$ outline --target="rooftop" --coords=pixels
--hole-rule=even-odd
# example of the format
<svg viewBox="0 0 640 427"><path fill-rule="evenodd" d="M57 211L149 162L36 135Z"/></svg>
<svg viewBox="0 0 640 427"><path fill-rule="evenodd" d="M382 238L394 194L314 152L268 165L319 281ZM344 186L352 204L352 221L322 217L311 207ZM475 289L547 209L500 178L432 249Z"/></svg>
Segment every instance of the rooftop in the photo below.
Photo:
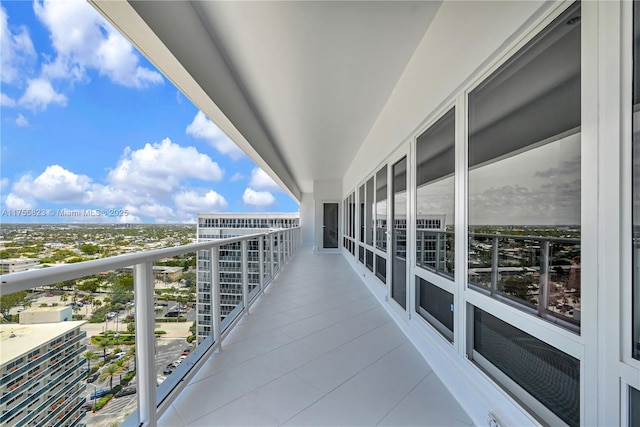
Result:
<svg viewBox="0 0 640 427"><path fill-rule="evenodd" d="M63 335L87 322L81 321L68 321L66 322L44 323L27 325L17 324L0 324L0 359L3 365L24 354L43 345L59 336ZM12 334L16 336L11 337Z"/></svg>

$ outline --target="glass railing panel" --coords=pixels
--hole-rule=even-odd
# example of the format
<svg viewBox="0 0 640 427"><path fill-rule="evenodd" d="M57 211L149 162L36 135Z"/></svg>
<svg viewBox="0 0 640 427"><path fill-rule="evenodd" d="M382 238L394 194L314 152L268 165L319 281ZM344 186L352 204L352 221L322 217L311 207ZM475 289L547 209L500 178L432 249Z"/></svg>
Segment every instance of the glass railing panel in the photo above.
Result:
<svg viewBox="0 0 640 427"><path fill-rule="evenodd" d="M175 257L158 259L153 263L154 299L154 335L156 384L158 387L173 376L177 368L186 362L196 344L198 327L202 328L210 322L210 316L205 313L210 309L204 303L198 304L199 300L206 301L210 295L210 255L208 250L190 252ZM135 401L137 391L135 380L129 379L134 366L127 366L125 376L119 375L120 395L116 399L120 406ZM134 330L135 325L128 323L129 330ZM161 390L157 390L157 396L162 396Z"/></svg>
<svg viewBox="0 0 640 427"><path fill-rule="evenodd" d="M455 251L455 236L453 232L426 230L417 230L416 251L416 265L450 278L454 279Z"/></svg>
<svg viewBox="0 0 640 427"><path fill-rule="evenodd" d="M537 315L575 332L579 332L581 316L581 292L580 239L553 237L534 237L470 233L469 250L469 283L472 288L480 290L493 297L520 309Z"/></svg>
<svg viewBox="0 0 640 427"><path fill-rule="evenodd" d="M8 298L3 294L4 323L0 325L0 333L17 342L29 337L29 328L37 330L39 336L48 336L41 342L34 342L28 351L17 354L13 349L24 346L1 346L0 361L0 386L9 390L0 397L4 411L0 423L8 425L24 424L53 425L119 425L124 422L138 425L137 387L145 387L137 376L136 345L144 350L154 347L150 384L159 384L156 401L161 402L183 383L183 378L214 343L212 327L215 314L215 296L219 297L223 332L242 314L245 307L242 285L243 275L240 249L242 244L238 242L214 247L213 256L222 255L212 270L210 249L195 252L179 248L170 248L154 259L151 252L124 255L131 264L125 264L123 258L105 258L97 262L79 263L59 273L70 279L56 284L45 283L37 289L22 287L43 275L41 271L3 275L3 289L25 289ZM260 256L258 238L247 238L247 265L248 291L251 298L259 293ZM19 320L33 318L32 310L58 316L57 322L40 324L21 324ZM152 320L153 329L148 341L138 342L136 322ZM286 261L273 251L267 236L264 253L265 275L270 273L270 259ZM143 318L135 309L136 305L149 307L150 319ZM220 283L220 294L212 294L212 271ZM200 347L196 347L198 326L206 328ZM133 264L148 268L149 275L143 269L137 274ZM53 269L40 280L46 282Z"/></svg>

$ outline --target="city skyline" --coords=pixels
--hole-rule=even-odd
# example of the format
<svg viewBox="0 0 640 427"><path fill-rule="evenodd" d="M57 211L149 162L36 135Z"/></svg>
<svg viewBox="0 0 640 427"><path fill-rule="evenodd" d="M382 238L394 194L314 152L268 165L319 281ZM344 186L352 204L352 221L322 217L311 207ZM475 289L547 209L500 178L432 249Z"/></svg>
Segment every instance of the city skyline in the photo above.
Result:
<svg viewBox="0 0 640 427"><path fill-rule="evenodd" d="M268 211L297 212L299 205L167 80L86 2L4 2L0 10L2 30L1 157L0 201L3 223L103 222L108 223L195 223L198 212L255 212ZM92 215L65 216L58 213L67 210L98 211Z"/></svg>

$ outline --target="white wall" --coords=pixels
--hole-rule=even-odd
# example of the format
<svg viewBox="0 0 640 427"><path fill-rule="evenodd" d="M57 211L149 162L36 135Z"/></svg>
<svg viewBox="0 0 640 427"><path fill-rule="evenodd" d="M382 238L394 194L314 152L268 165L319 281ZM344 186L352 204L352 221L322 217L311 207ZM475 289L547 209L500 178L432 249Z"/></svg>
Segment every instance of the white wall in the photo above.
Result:
<svg viewBox="0 0 640 427"><path fill-rule="evenodd" d="M303 193L301 197L300 208L300 224L302 228L302 244L305 246L310 246L314 245L314 236L313 232L315 225L315 213L314 198L312 193Z"/></svg>
<svg viewBox="0 0 640 427"><path fill-rule="evenodd" d="M473 1L469 2L444 2L405 70L388 101L362 145L344 177L344 194L356 187L358 183L399 146L413 136L419 126L444 103L450 100L478 69L494 59L501 47L510 41L551 5L539 1L507 2Z"/></svg>
<svg viewBox="0 0 640 427"><path fill-rule="evenodd" d="M322 233L323 211L323 202L340 202L342 197L342 184L341 180L316 180L313 184L313 210L314 214L313 229L308 231L307 230L303 231L304 234L311 233L314 249L317 250L322 247ZM301 205L301 216L302 214L302 203ZM338 217L341 219L341 212ZM303 198L303 203L305 202Z"/></svg>

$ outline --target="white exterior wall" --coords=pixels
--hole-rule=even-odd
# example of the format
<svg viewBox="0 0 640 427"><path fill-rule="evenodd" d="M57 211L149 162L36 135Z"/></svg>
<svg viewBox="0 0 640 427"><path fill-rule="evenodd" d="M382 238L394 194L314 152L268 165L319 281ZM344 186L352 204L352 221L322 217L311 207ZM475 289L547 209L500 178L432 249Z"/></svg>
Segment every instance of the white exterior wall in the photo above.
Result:
<svg viewBox="0 0 640 427"><path fill-rule="evenodd" d="M544 10L548 8L548 4L536 1L528 2L500 1L490 2L444 2L414 54L388 101L361 147L343 179L343 196L354 188L399 146L407 141L421 124L428 120L441 104L448 101L473 75L476 70L496 57L500 48L514 38L517 31L524 27ZM487 25L490 21L491 31L487 31Z"/></svg>
<svg viewBox="0 0 640 427"><path fill-rule="evenodd" d="M631 2L582 2L582 37L582 197L581 206L583 283L582 332L578 337L506 309L502 320L516 326L527 325L538 337L580 360L581 425L628 425L627 386L640 387L640 363L630 357L631 329L631 173L628 161L631 157ZM392 164L404 154L408 155L410 183L415 179L413 151L416 137L448 107L456 105L456 209L456 230L466 230L466 146L462 143L466 130L466 91L485 76L488 69L513 53L512 49L560 8L570 3L512 2L444 2L441 8L343 179L342 199L346 197L384 164ZM502 425L534 425L539 422L466 357L474 339L466 331L471 330L472 317L465 307L481 299L466 289L466 251L457 251L455 342L452 346L421 324L412 308L403 313L389 304L388 286L383 289L375 277L359 262L357 248L355 258L343 249L346 257L394 319L425 357L448 388L478 425L487 425L489 413L495 414ZM407 291L412 301L414 268L410 259L407 266L410 279ZM409 221L415 222L413 189L409 186ZM466 248L466 233L457 233L457 248Z"/></svg>

